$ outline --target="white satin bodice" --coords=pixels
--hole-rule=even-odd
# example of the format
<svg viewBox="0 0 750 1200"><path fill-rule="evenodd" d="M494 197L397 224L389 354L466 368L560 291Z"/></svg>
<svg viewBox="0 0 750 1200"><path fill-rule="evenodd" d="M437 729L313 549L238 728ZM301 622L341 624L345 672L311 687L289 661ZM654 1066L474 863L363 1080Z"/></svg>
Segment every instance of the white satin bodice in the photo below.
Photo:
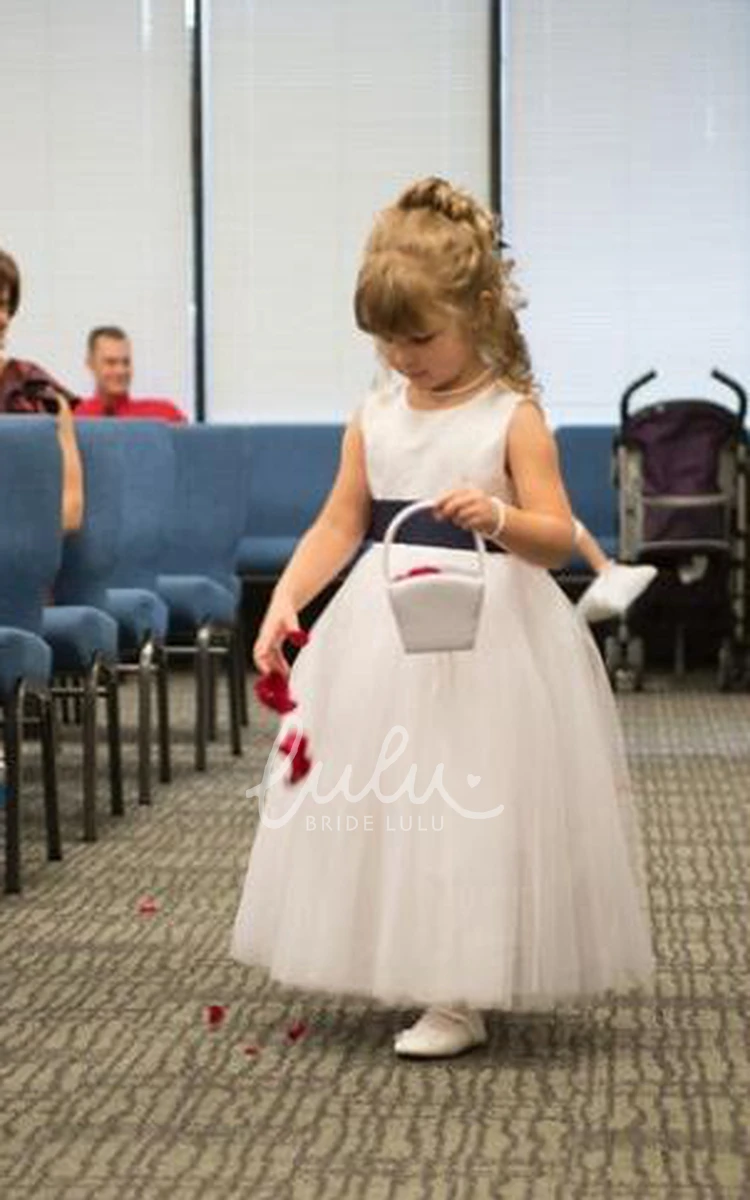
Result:
<svg viewBox="0 0 750 1200"><path fill-rule="evenodd" d="M367 475L372 497L376 499L427 498L454 487L477 486L512 503L516 498L506 463L506 441L511 418L516 406L524 397L495 382L468 400L443 409L417 410L408 403L406 380L398 379L372 391L358 410L365 446Z"/></svg>

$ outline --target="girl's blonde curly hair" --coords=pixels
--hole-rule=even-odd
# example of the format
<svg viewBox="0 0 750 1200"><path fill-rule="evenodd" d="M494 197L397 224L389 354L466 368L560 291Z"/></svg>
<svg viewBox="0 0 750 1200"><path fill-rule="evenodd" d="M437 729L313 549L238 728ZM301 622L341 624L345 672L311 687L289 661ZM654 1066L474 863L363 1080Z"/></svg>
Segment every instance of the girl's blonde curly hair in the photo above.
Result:
<svg viewBox="0 0 750 1200"><path fill-rule="evenodd" d="M468 193L437 177L429 177L408 187L393 205L379 213L369 238L357 282L354 305L358 327L376 337L416 337L428 332L432 321L449 316L457 319L474 339L480 354L515 390L537 394L529 353L516 314L523 301L512 279L513 261L501 258L501 221Z"/></svg>

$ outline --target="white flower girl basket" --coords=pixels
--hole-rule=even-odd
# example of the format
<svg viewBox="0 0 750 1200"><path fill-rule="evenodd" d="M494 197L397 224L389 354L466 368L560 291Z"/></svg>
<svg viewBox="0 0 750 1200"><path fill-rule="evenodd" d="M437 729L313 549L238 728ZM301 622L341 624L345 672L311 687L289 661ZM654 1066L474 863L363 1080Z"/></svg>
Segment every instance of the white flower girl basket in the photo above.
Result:
<svg viewBox="0 0 750 1200"><path fill-rule="evenodd" d="M398 529L417 511L432 508L434 502L426 500L413 503L398 512L389 525L383 539L383 569L389 597L404 648L407 653L469 650L474 647L485 590L485 544L480 534L473 533L478 559L478 569L443 564L438 573L410 575L394 579L390 571L391 547Z"/></svg>

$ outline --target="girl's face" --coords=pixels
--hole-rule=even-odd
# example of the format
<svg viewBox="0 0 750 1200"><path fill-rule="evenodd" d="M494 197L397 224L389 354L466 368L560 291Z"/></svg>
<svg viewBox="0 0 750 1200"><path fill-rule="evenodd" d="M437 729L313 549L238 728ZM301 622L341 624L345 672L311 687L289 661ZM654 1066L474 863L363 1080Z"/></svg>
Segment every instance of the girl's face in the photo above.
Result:
<svg viewBox="0 0 750 1200"><path fill-rule="evenodd" d="M430 391L451 390L470 382L485 365L478 352L476 346L464 329L455 322L444 319L429 326L423 335L408 337L381 337L377 339L378 350L391 368L407 378L417 389Z"/></svg>

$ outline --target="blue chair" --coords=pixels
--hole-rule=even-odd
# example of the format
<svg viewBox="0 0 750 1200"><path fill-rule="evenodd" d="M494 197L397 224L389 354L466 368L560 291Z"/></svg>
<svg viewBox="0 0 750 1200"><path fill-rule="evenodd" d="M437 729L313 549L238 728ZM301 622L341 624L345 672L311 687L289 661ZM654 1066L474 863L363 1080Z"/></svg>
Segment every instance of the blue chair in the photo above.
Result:
<svg viewBox="0 0 750 1200"><path fill-rule="evenodd" d="M226 664L229 702L231 752L241 754L242 679L244 672L238 610L242 590L234 568L239 538L243 528L244 448L234 429L228 426L171 426L175 456L175 497L162 570L158 578L158 591L169 610L168 654L189 654L194 658L196 689L195 768L206 770L207 747L213 724L213 662L219 659Z"/></svg>
<svg viewBox="0 0 750 1200"><path fill-rule="evenodd" d="M616 557L618 550L617 519L617 493L612 480L612 457L615 426L561 426L556 432L561 469L574 513L589 530L610 556ZM581 559L573 559L571 570L584 573L589 570Z"/></svg>
<svg viewBox="0 0 750 1200"><path fill-rule="evenodd" d="M20 814L21 804L20 760L26 697L33 698L38 706L43 766L43 779L48 859L56 861L62 858L58 811L52 697L49 689L53 655L41 636L43 600L58 567L61 543L61 458L54 419L39 416L23 417L5 415L0 421L0 655L0 709L3 721L6 780L5 805L5 892L21 892Z"/></svg>
<svg viewBox="0 0 750 1200"><path fill-rule="evenodd" d="M246 461L245 518L237 553L236 570L244 578L255 580L274 580L282 573L300 537L314 520L329 492L337 472L344 428L341 424L259 424L237 428L237 436L244 440Z"/></svg>
<svg viewBox="0 0 750 1200"><path fill-rule="evenodd" d="M44 609L42 631L53 653L53 673L61 684L54 691L61 696L73 694L81 699L83 766L83 822L85 842L97 840L96 773L97 743L97 702L101 693L106 703L111 810L114 816L124 815L122 787L118 680L118 625L107 612L106 584L114 568L118 551L121 513L122 458L118 440L95 421L81 421L75 426L84 470L84 519L81 529L65 539L61 566L54 584L55 604Z"/></svg>
<svg viewBox="0 0 750 1200"><path fill-rule="evenodd" d="M98 422L113 436L117 437L122 457L121 519L117 561L108 581L105 602L107 611L118 621L120 673L136 672L138 683L138 744L139 802L146 805L151 802L152 688L156 686L160 782L169 782L171 775L169 720L168 659L165 645L169 616L166 604L157 593L157 574L164 560L170 517L174 500L174 451L169 428L161 421Z"/></svg>

